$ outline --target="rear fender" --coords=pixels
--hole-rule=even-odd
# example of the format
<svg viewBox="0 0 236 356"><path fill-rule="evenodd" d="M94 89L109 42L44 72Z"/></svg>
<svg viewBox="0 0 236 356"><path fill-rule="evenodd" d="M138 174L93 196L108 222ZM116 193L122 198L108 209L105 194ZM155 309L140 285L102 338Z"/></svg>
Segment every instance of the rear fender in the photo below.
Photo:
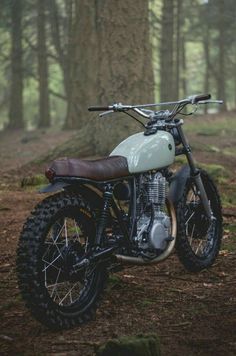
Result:
<svg viewBox="0 0 236 356"><path fill-rule="evenodd" d="M71 184L64 182L60 181L60 182L51 183L48 185L44 187L39 190L39 193L53 193L61 191L61 190L70 191L77 193L83 197L83 199L89 202L91 207L95 209L101 209L103 206L103 200L101 195L99 195L99 191L100 190L96 191L88 186L86 186L82 184Z"/></svg>
<svg viewBox="0 0 236 356"><path fill-rule="evenodd" d="M186 165L176 172L176 174L171 178L170 185L169 193L168 197L172 202L175 205L179 202L183 195L185 187L187 181L190 177L190 167L187 165Z"/></svg>
<svg viewBox="0 0 236 356"><path fill-rule="evenodd" d="M64 189L69 186L69 184L64 182L58 182L54 183L51 183L46 186L45 186L38 191L38 193L50 193L59 191Z"/></svg>

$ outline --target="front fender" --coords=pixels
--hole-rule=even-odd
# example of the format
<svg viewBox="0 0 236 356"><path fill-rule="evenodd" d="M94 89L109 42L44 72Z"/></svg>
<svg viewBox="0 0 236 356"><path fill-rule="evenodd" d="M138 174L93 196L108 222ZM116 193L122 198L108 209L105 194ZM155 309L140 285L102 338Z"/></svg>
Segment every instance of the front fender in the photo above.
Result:
<svg viewBox="0 0 236 356"><path fill-rule="evenodd" d="M180 170L179 169L173 177L171 177L170 186L168 197L172 202L175 206L177 204L183 195L185 187L187 181L190 177L190 168L188 165L184 165Z"/></svg>

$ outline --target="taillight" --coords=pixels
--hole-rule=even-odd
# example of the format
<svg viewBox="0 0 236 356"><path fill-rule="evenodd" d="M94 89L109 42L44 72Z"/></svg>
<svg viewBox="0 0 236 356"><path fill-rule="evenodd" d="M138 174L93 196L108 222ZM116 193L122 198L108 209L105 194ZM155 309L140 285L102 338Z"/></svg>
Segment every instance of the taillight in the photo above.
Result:
<svg viewBox="0 0 236 356"><path fill-rule="evenodd" d="M47 179L51 182L55 176L55 171L53 169L49 168L45 171L45 175Z"/></svg>

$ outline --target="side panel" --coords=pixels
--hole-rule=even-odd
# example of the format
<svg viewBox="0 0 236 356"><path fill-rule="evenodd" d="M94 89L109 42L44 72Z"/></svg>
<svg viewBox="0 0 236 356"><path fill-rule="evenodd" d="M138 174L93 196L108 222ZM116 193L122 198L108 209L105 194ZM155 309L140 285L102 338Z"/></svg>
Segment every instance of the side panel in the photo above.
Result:
<svg viewBox="0 0 236 356"><path fill-rule="evenodd" d="M112 151L110 155L119 155L127 158L129 170L130 173L137 173L146 171L154 169L158 169L169 166L174 162L175 156L175 147L174 140L171 134L167 132L163 131L157 131L157 133L149 136L144 136L143 132L138 133L129 137L123 141Z"/></svg>

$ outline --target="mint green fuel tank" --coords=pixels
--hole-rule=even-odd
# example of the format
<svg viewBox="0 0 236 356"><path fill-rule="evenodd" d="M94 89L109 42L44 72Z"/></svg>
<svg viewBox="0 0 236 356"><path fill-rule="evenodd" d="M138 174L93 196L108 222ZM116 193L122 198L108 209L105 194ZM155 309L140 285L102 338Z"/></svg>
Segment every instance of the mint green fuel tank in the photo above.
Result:
<svg viewBox="0 0 236 356"><path fill-rule="evenodd" d="M174 140L171 134L167 132L163 131L157 131L157 133L147 136L142 132L135 134L129 137L123 141L111 152L110 156L119 155L127 158L128 166L130 173L138 173L148 171L148 170L159 169L166 167L170 165L174 162L175 156L175 147Z"/></svg>

